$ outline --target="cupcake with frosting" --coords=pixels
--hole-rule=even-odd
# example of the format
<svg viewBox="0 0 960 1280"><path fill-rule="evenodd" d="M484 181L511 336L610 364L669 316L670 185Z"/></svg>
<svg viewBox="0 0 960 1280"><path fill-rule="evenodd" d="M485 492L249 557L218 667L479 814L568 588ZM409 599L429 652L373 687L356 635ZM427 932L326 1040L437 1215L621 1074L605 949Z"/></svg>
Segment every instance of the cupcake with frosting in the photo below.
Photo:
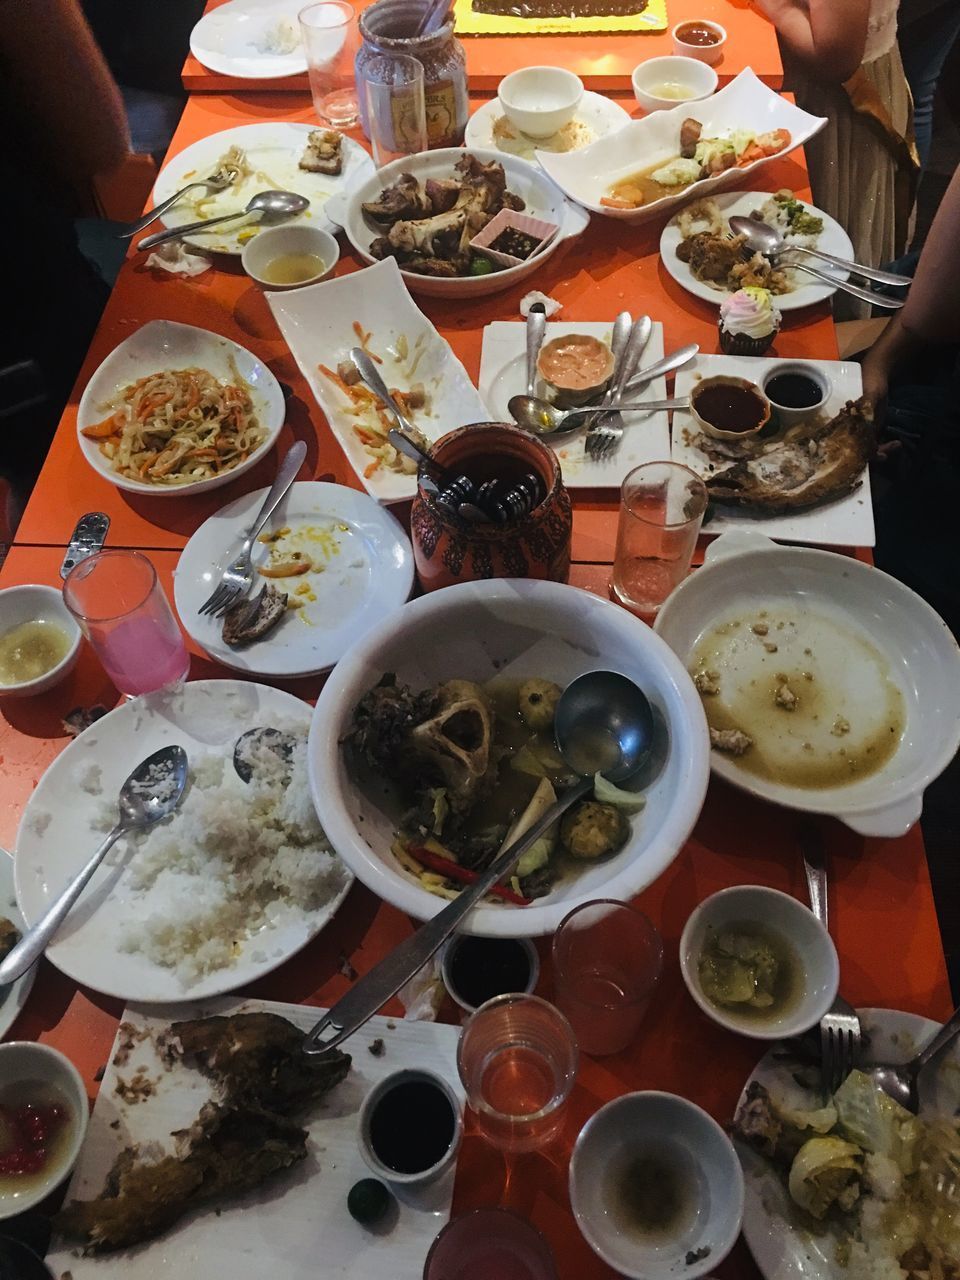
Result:
<svg viewBox="0 0 960 1280"><path fill-rule="evenodd" d="M774 304L768 290L758 287L746 287L731 294L721 302L719 320L719 337L721 349L725 354L743 356L761 356L769 350L780 328L781 314Z"/></svg>

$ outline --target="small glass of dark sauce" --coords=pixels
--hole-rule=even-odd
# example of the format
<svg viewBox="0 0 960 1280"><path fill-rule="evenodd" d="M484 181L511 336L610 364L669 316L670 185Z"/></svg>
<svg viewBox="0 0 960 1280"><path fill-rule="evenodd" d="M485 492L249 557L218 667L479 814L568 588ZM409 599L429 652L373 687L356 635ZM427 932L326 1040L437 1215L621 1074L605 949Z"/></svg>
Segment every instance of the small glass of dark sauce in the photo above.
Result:
<svg viewBox="0 0 960 1280"><path fill-rule="evenodd" d="M406 1184L430 1181L444 1173L453 1164L462 1134L459 1106L451 1089L438 1075L420 1069L405 1069L394 1073L375 1086L363 1103L360 1114L360 1135L361 1151L369 1167L384 1180Z"/></svg>
<svg viewBox="0 0 960 1280"><path fill-rule="evenodd" d="M441 972L446 989L457 1004L471 1012L495 996L510 993L531 993L539 975L539 961L535 947L526 939L476 937L463 935L452 938L445 948L441 960Z"/></svg>

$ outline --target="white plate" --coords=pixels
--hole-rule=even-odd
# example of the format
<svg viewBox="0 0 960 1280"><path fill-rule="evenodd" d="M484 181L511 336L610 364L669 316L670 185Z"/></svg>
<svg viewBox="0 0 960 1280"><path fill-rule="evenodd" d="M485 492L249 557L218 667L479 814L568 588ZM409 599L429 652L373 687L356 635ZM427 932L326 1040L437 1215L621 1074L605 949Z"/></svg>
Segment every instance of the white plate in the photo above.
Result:
<svg viewBox="0 0 960 1280"><path fill-rule="evenodd" d="M256 173L239 185L213 195L206 201L204 188L193 190L160 218L165 227L174 228L207 217L242 211L257 192L274 189L293 191L310 199L310 207L298 216L284 221L306 221L329 231L336 229L324 210L330 197L350 190L374 172L373 162L364 148L344 135L342 143L343 172L335 177L301 170L298 163L314 125L302 123L278 121L236 127L204 137L169 159L156 179L153 195L158 204L189 183L213 173L223 155L233 146L241 146ZM184 237L185 242L208 251L240 256L245 242L238 239L239 233L260 221L258 213L206 231L199 231ZM198 211L197 200L204 200L203 208Z"/></svg>
<svg viewBox="0 0 960 1280"><path fill-rule="evenodd" d="M694 277L688 264L678 259L676 251L682 239L677 215L664 226L660 241L660 253L663 264L669 275L688 292L719 307L730 291L716 288ZM816 280L799 271L794 274L798 285L791 292L773 297L774 305L781 311L796 310L826 300L836 292L836 287ZM828 215L814 206L800 201L805 209L823 220L823 228L814 247L838 257L852 259L854 255L853 245L844 229ZM767 192L734 192L713 197L725 217L748 216L759 209L772 195ZM798 259L821 271L836 275L839 280L846 280L849 274L805 255L797 255Z"/></svg>
<svg viewBox="0 0 960 1280"><path fill-rule="evenodd" d="M479 297L504 291L534 274L566 240L580 235L589 223L589 214L567 199L553 182L533 163L499 151L471 148L471 152L483 163L499 163L505 171L508 189L523 198L527 215L557 224L561 229L542 249L520 265L483 276L448 278L430 277L400 270L410 292L432 296L451 298ZM456 177L455 164L464 154L462 148L445 148L399 159L366 177L329 203L328 216L342 225L348 238L364 261L374 263L368 247L385 231L364 216L362 204L374 200L402 174L411 173L422 181Z"/></svg>
<svg viewBox="0 0 960 1280"><path fill-rule="evenodd" d="M223 566L258 513L268 489L261 489L234 501L203 523L181 552L174 583L176 608L189 635L213 658L234 669L265 677L288 678L313 674L329 669L376 623L406 602L414 581L412 547L398 520L368 496L341 485L317 482L296 482L266 528L291 528L290 547L306 551L322 570L275 582L278 589L292 593L306 585L315 598L292 610L266 638L241 648L230 648L221 638L222 620L199 615L198 608L210 596ZM253 554L254 566L268 562L269 548L259 543ZM255 578L255 592L267 581Z"/></svg>
<svg viewBox="0 0 960 1280"><path fill-rule="evenodd" d="M411 499L416 491L415 476L379 468L369 476L364 473L373 461L352 430L357 420L348 415L349 402L340 389L318 370L321 363L333 369L359 341L356 326L370 334L369 348L384 360L381 371L390 388L406 390L419 381L424 384L430 400L426 408L410 414L415 424L431 443L460 426L487 419L487 409L459 360L411 298L395 260L388 259L365 270L301 289L265 294L285 340L353 468L370 494L384 503ZM408 355L401 359L396 345L404 339Z"/></svg>
<svg viewBox="0 0 960 1280"><path fill-rule="evenodd" d="M237 737L248 728L278 720L309 724L310 709L304 702L281 690L239 680L209 680L187 683L180 691L134 699L115 709L72 742L49 767L32 794L21 820L15 859L16 897L27 921L35 921L98 845L104 833L97 823L105 802L110 804L136 763L164 746L179 742L187 752L220 748L230 756ZM121 953L117 942L138 901L125 875L129 855L120 841L96 874L46 955L68 977L107 995L134 1001L162 1004L218 995L249 984L296 953L328 923L348 891L354 877L345 871L342 889L320 910L267 928L241 945L235 965L209 974L187 989L172 972L139 953ZM101 767L101 793L96 796L82 786L91 763Z"/></svg>
<svg viewBox="0 0 960 1280"><path fill-rule="evenodd" d="M860 487L848 495L821 506L794 514L766 517L739 512L736 508L718 506L704 528L706 533L720 533L736 528L755 529L770 537L783 541L852 547L871 547L876 543L869 470L865 467ZM776 357L738 357L702 354L676 374L676 393L678 397L688 396L698 378L719 375L740 376L759 383L769 368L785 361ZM727 464L715 462L689 441L699 433L688 411L680 410L674 413L672 429L672 458L705 478L718 474ZM790 360L790 364L809 364L823 371L832 383L832 392L824 408L829 415L835 415L848 400L857 400L862 390L861 368L856 362Z"/></svg>
<svg viewBox="0 0 960 1280"><path fill-rule="evenodd" d="M82 395L77 413L77 431L80 450L93 469L115 486L129 492L169 498L223 486L253 468L274 445L285 420L285 400L279 384L267 366L245 348L224 337L199 328L165 320L153 320L140 327L111 352L92 375ZM245 461L229 471L212 478L176 486L142 483L117 473L99 449L99 442L82 435L82 429L103 419L118 392L143 376L167 369L203 368L220 380L234 380L232 362L249 386L252 403L266 435L262 443Z"/></svg>
<svg viewBox="0 0 960 1280"><path fill-rule="evenodd" d="M813 137L827 123L826 119L808 114L765 85L748 67L716 94L705 100L650 114L581 150L560 154L537 151L537 159L548 174L571 199L600 214L633 223L641 223L715 191L730 188L774 159L784 156ZM637 209L619 210L600 205L600 200L614 183L639 171L678 156L681 121L692 116L702 122L704 138L718 136L732 130L748 128L760 133L783 127L792 134L789 146L772 157L704 179L672 196L661 198Z"/></svg>
<svg viewBox="0 0 960 1280"><path fill-rule="evenodd" d="M625 432L621 446L602 462L591 459L584 451L585 431L565 436L553 442L548 435L542 438L552 444L561 462L564 481L569 488L618 487L626 474L641 463L669 458L670 444L667 412L659 412L646 416L624 415ZM479 386L492 420L508 422L512 420L507 407L510 397L526 392L525 324L512 322L495 322L484 327ZM599 323L549 322L545 341L572 333L586 334L609 342L613 324ZM663 358L663 325L655 321L650 340L642 356L644 366ZM655 378L635 399L653 400L665 398L665 377ZM538 383L538 392L542 395L546 389Z"/></svg>
<svg viewBox="0 0 960 1280"><path fill-rule="evenodd" d="M543 148L544 140L515 131L517 136L509 148L502 148L494 133L494 126L504 115L496 96L478 108L469 119L465 134L464 145L469 148L480 148L501 151L535 162L536 149ZM629 114L620 104L597 93L586 90L573 120L587 127L592 133L591 142L624 127L630 120Z"/></svg>
<svg viewBox="0 0 960 1280"><path fill-rule="evenodd" d="M307 70L306 57L300 41L299 12L303 7L302 0L228 0L228 2L208 11L194 27L190 37L190 50L194 57L210 70L223 75L250 80L277 79L303 73ZM262 52L259 47L280 22L291 22L299 41L291 52L283 54Z"/></svg>
<svg viewBox="0 0 960 1280"><path fill-rule="evenodd" d="M271 1274L286 1280L394 1280L420 1275L431 1241L449 1218L454 1178L450 1175L421 1192L398 1195L396 1216L379 1229L366 1229L351 1218L346 1204L350 1187L370 1174L358 1150L358 1112L363 1099L374 1085L396 1069L429 1066L463 1099L456 1066L457 1026L375 1017L353 1034L347 1047L353 1061L349 1075L300 1122L308 1132L308 1158L263 1187L225 1197L187 1214L159 1237L134 1248L87 1259L55 1239L47 1261L57 1276L69 1271L75 1280L151 1280L176 1275L186 1280L260 1280ZM66 1198L90 1199L101 1193L106 1175L123 1146L133 1142L170 1149L172 1131L189 1125L212 1092L210 1082L197 1071L178 1064L166 1072L158 1062L152 1038L135 1045L128 1062L119 1070L110 1059L97 1097L82 1153ZM257 1001L217 1001L177 1008L175 1020L261 1010L279 1014L307 1032L323 1012L322 1008ZM115 1091L118 1078L129 1081L141 1065L158 1084L155 1094L135 1105L123 1103ZM126 1008L122 1021L157 1034L173 1020L152 1011ZM378 1037L385 1043L381 1057L369 1052Z"/></svg>
<svg viewBox="0 0 960 1280"><path fill-rule="evenodd" d="M760 1155L739 1142L737 1146L745 1176L745 1206L742 1232L765 1280L845 1280L849 1272L836 1259L837 1235L827 1224L820 1235L797 1226L789 1195L780 1178ZM870 1037L864 1063L905 1062L940 1028L938 1023L915 1014L883 1009L859 1009L861 1024ZM951 1117L960 1105L960 1052L956 1042L942 1056L932 1077L925 1076L921 1099L921 1115ZM778 1046L773 1048L763 1057L749 1078L739 1102L755 1080L777 1094L787 1091L789 1097L798 1096L798 1088L783 1060L777 1061ZM799 1100L813 1107L820 1105L817 1095L799 1093Z"/></svg>
<svg viewBox="0 0 960 1280"><path fill-rule="evenodd" d="M33 984L36 973L35 964L21 978L5 986L0 986L0 1039L4 1036L13 1024L24 1006ZM23 917L17 904L14 886L14 869L13 856L0 848L0 916L10 920L22 934L25 927Z"/></svg>

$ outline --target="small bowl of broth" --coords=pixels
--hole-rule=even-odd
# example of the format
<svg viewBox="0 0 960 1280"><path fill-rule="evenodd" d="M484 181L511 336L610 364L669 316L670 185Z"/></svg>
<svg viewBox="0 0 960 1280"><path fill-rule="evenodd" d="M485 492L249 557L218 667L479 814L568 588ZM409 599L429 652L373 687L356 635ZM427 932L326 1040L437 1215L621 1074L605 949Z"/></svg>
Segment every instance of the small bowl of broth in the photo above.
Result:
<svg viewBox="0 0 960 1280"><path fill-rule="evenodd" d="M690 412L701 431L716 438L740 440L757 434L769 423L772 409L767 398L757 385L747 379L734 376L718 375L702 378L690 391Z"/></svg>
<svg viewBox="0 0 960 1280"><path fill-rule="evenodd" d="M440 971L447 992L462 1009L472 1013L488 1000L500 995L511 993L531 994L534 990L539 977L539 958L535 947L529 938L494 938L457 934L448 941L441 952Z"/></svg>
<svg viewBox="0 0 960 1280"><path fill-rule="evenodd" d="M717 91L718 74L704 62L685 56L665 56L650 59L638 65L632 73L633 91L639 105L646 113L675 108L681 103L705 99Z"/></svg>
<svg viewBox="0 0 960 1280"><path fill-rule="evenodd" d="M773 413L780 425L785 426L808 419L823 409L831 394L832 386L829 378L820 368L809 362L782 362L771 367L762 379L762 389L771 405Z"/></svg>
<svg viewBox="0 0 960 1280"><path fill-rule="evenodd" d="M287 290L317 283L331 276L339 258L339 246L335 237L321 228L303 224L292 224L266 228L253 237L244 248L241 259L244 270L258 284L266 290Z"/></svg>
<svg viewBox="0 0 960 1280"><path fill-rule="evenodd" d="M726 30L718 23L703 19L694 19L678 23L671 32L675 54L698 60L709 65L714 65L721 59L727 36Z"/></svg>
<svg viewBox="0 0 960 1280"><path fill-rule="evenodd" d="M460 1101L449 1084L441 1076L426 1070L405 1068L388 1075L371 1089L361 1106L359 1143L362 1157L375 1176L390 1184L410 1187L434 1182L448 1172L455 1164L463 1130Z"/></svg>
<svg viewBox="0 0 960 1280"><path fill-rule="evenodd" d="M60 591L52 587L38 584L24 584L0 590L0 698L29 696L47 691L66 676L76 664L82 638L79 626L66 608Z"/></svg>
<svg viewBox="0 0 960 1280"><path fill-rule="evenodd" d="M603 1106L589 1119L576 1140L569 1167L570 1201L579 1230L596 1253L620 1275L645 1280L662 1280L679 1275L692 1280L714 1270L732 1248L740 1231L744 1204L744 1179L735 1149L720 1125L698 1106L676 1095L654 1091L628 1094Z"/></svg>
<svg viewBox="0 0 960 1280"><path fill-rule="evenodd" d="M836 1000L840 970L836 950L828 931L806 907L790 895L762 886L742 885L723 890L705 899L690 915L680 940L680 968L690 995L705 1014L724 1028L755 1039L777 1040L798 1035L816 1025Z"/></svg>

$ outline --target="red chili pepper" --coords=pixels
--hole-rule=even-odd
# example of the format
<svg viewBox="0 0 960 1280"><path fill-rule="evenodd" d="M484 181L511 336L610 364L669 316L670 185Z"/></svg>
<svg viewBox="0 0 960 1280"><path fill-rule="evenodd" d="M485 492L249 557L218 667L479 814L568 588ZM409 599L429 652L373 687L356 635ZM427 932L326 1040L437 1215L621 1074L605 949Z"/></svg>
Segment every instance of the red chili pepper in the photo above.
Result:
<svg viewBox="0 0 960 1280"><path fill-rule="evenodd" d="M407 852L427 869L464 884L474 884L479 878L479 874L422 846L409 846ZM521 906L531 905L532 900L498 883L489 890L490 894L501 898L505 901Z"/></svg>

